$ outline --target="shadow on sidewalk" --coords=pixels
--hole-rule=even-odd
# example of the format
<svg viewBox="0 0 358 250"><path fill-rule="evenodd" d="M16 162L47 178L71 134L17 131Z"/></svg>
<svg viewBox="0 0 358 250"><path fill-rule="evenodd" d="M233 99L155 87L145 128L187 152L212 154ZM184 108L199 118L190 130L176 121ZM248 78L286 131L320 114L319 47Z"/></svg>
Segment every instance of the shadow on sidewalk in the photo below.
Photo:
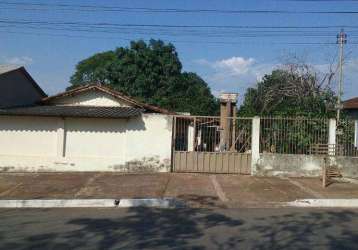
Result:
<svg viewBox="0 0 358 250"><path fill-rule="evenodd" d="M224 203L220 201L218 197L214 196L207 196L201 195L188 194L184 195L181 195L177 196L177 199L184 201L188 206L195 208L200 208L198 207L207 208L227 208L227 207Z"/></svg>

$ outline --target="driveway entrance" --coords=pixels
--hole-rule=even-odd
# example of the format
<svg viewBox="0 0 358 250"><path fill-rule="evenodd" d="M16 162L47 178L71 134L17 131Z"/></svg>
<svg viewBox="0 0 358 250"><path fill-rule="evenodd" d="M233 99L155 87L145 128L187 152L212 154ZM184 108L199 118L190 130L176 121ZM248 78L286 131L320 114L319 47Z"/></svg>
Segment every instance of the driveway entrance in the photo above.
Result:
<svg viewBox="0 0 358 250"><path fill-rule="evenodd" d="M220 173L229 174L251 174L251 138L252 118L242 118L232 117L222 118L214 116L177 116L174 118L173 145L173 168L174 172Z"/></svg>

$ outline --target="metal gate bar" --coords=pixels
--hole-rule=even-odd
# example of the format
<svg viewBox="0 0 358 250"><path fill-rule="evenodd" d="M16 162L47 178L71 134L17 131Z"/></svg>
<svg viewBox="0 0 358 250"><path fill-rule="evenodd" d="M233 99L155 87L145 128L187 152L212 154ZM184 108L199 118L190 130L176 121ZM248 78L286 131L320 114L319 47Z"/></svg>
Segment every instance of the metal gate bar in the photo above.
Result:
<svg viewBox="0 0 358 250"><path fill-rule="evenodd" d="M174 118L173 143L173 171L178 172L217 173L251 174L251 138L252 118L247 118L227 117L223 128L222 123L222 118L215 116L177 116Z"/></svg>
<svg viewBox="0 0 358 250"><path fill-rule="evenodd" d="M186 172L209 173L216 173L239 174L251 174L251 154L246 153L224 152L219 153L211 152L197 152L175 151L174 154L174 172Z"/></svg>

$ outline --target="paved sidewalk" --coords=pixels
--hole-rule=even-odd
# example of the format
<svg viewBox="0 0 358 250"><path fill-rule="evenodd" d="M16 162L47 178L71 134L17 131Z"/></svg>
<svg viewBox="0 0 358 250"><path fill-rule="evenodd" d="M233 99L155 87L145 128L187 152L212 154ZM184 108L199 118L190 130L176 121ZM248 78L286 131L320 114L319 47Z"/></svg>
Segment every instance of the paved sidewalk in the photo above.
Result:
<svg viewBox="0 0 358 250"><path fill-rule="evenodd" d="M268 178L237 175L178 174L171 173L151 174L92 173L39 173L35 174L25 173L2 173L0 177L0 199L56 199L93 198L101 199L108 198L118 199L125 198L151 198L174 197L185 201L192 207L267 207L273 202L286 202L298 199L331 198L358 198L358 185L350 183L334 183L323 190L319 179L311 178Z"/></svg>

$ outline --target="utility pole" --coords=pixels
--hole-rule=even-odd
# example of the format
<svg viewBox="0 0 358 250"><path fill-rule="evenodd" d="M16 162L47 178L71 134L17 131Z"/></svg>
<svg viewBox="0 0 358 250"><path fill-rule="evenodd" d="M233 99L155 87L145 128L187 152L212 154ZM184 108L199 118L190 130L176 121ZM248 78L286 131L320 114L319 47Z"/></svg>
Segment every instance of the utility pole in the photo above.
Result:
<svg viewBox="0 0 358 250"><path fill-rule="evenodd" d="M337 36L337 44L339 44L339 81L338 90L337 109L337 125L340 119L340 114L342 107L341 101L342 97L343 76L343 72L344 54L344 44L348 43L347 42L347 35L344 31L342 28L341 31Z"/></svg>

